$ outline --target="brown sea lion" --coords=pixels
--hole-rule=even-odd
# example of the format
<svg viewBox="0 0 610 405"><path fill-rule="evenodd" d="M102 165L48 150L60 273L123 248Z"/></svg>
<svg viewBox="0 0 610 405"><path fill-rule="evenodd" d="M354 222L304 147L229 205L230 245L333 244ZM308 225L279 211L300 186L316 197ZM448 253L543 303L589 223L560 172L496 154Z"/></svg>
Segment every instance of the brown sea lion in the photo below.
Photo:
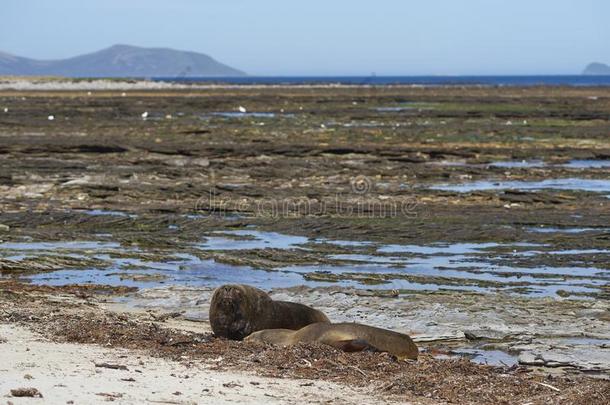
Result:
<svg viewBox="0 0 610 405"><path fill-rule="evenodd" d="M254 332L266 329L286 329L297 330L309 324L329 321L326 315L319 311L305 305L296 303L272 300L270 296L262 290L245 285L224 285L215 290L212 299L209 312L209 317L213 332L217 336L235 340L240 340Z"/></svg>
<svg viewBox="0 0 610 405"><path fill-rule="evenodd" d="M307 343L315 342L329 345L348 352L356 351L371 350L390 353L399 359L417 359L419 352L417 347L408 335L392 331L355 323L340 323L336 324L324 323L315 323L296 331L284 329L261 330L248 336L244 341L267 343L284 346L289 346L300 342Z"/></svg>

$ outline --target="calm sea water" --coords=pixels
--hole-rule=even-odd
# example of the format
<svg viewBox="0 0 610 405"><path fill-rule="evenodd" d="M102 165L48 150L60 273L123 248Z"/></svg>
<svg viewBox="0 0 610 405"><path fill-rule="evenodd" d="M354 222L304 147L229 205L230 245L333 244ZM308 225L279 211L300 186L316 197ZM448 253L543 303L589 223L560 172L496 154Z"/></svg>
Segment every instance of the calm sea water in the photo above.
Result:
<svg viewBox="0 0 610 405"><path fill-rule="evenodd" d="M499 86L527 86L550 85L585 86L610 86L610 76L595 76L574 75L570 76L351 76L307 77L303 76L287 77L263 77L249 76L245 77L187 78L182 77L166 78L157 78L153 80L173 82L192 83L197 82L254 85L260 84L273 85L335 84L356 85L390 85L394 84L413 85L476 85Z"/></svg>

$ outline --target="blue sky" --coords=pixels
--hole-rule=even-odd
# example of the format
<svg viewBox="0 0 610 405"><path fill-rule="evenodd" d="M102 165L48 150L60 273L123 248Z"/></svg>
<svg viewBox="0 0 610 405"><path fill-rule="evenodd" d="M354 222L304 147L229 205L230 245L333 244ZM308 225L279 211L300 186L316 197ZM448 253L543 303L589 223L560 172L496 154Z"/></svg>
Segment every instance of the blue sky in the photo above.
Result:
<svg viewBox="0 0 610 405"><path fill-rule="evenodd" d="M374 72L378 75L550 74L578 73L591 61L610 62L610 0L378 0L374 1L344 0L311 0L298 2L280 0L0 0L0 50L23 56L47 59L67 57L100 49L118 43L146 46L163 46L206 53L223 62L254 75L368 75Z"/></svg>

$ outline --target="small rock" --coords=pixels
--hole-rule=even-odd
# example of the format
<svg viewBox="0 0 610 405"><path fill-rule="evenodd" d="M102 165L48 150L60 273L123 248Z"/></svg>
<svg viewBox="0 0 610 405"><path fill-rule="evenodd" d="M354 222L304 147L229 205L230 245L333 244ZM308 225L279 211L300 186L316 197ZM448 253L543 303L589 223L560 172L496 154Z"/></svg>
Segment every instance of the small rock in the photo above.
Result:
<svg viewBox="0 0 610 405"><path fill-rule="evenodd" d="M43 398L43 395L35 388L30 388L32 387L28 388L21 388L13 389L10 391L12 396L15 397L34 397Z"/></svg>
<svg viewBox="0 0 610 405"><path fill-rule="evenodd" d="M10 227L9 226L4 224L0 224L0 231L4 232L8 232L10 229Z"/></svg>
<svg viewBox="0 0 610 405"><path fill-rule="evenodd" d="M50 121L56 120L55 119L54 115L49 115L48 118L49 122Z"/></svg>
<svg viewBox="0 0 610 405"><path fill-rule="evenodd" d="M210 164L209 159L205 158L193 158L191 162L193 165L203 167L208 167Z"/></svg>

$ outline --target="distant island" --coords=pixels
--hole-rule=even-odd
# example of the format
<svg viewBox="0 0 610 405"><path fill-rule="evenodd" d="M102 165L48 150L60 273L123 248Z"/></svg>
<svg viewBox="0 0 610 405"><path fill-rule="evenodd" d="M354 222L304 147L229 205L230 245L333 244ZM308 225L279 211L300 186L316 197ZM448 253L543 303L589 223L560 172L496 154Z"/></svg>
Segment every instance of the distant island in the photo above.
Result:
<svg viewBox="0 0 610 405"><path fill-rule="evenodd" d="M588 65L583 72L583 75L610 75L610 66L606 65L607 64L599 63L595 62Z"/></svg>
<svg viewBox="0 0 610 405"><path fill-rule="evenodd" d="M246 73L223 64L204 54L177 50L166 48L145 48L126 45L115 45L97 52L60 60L38 60L16 56L0 52L0 75L35 76L94 77L135 77L139 78L158 77L222 77L245 76Z"/></svg>

